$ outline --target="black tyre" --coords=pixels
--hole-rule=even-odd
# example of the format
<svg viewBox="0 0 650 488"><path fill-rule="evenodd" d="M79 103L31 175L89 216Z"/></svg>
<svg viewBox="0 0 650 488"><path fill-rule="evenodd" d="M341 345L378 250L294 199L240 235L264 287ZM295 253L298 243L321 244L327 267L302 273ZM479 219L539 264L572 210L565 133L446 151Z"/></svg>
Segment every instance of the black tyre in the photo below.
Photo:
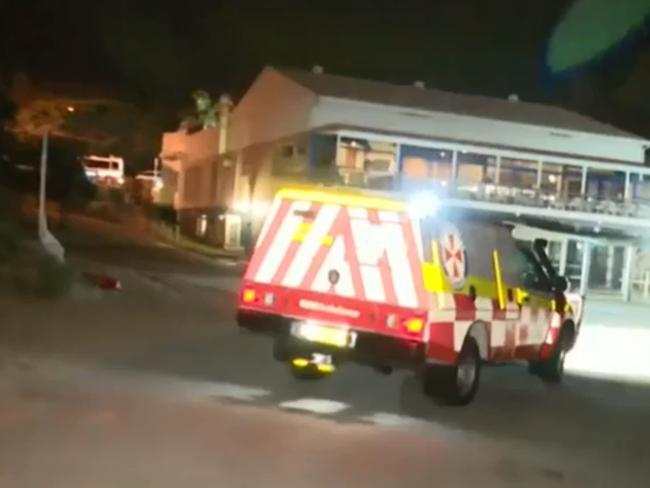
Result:
<svg viewBox="0 0 650 488"><path fill-rule="evenodd" d="M239 327L246 330L253 330L260 325L262 321L259 315L252 314L242 310L238 310L236 314L236 321Z"/></svg>
<svg viewBox="0 0 650 488"><path fill-rule="evenodd" d="M529 372L539 377L545 382L551 384L560 384L564 375L564 364L567 352L571 345L571 331L570 326L565 325L561 330L560 336L557 342L554 350L551 356L547 359L543 361L531 361L529 364Z"/></svg>
<svg viewBox="0 0 650 488"><path fill-rule="evenodd" d="M428 366L424 372L423 383L425 393L446 404L460 406L468 405L475 397L480 381L481 360L477 342L471 337L466 339L459 355L457 364L453 366Z"/></svg>
<svg viewBox="0 0 650 488"><path fill-rule="evenodd" d="M289 346L285 338L276 338L273 343L273 357L276 361L283 362L287 362L290 358L290 351Z"/></svg>

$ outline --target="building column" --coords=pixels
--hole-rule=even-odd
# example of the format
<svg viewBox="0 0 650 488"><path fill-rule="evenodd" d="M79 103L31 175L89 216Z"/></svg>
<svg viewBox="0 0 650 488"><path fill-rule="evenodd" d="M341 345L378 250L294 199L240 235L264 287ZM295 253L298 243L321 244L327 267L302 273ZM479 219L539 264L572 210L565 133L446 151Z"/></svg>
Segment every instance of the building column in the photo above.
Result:
<svg viewBox="0 0 650 488"><path fill-rule="evenodd" d="M336 136L336 144L335 159L334 164L335 162L335 167L338 167L340 163L341 157L341 137L339 133L337 133Z"/></svg>
<svg viewBox="0 0 650 488"><path fill-rule="evenodd" d="M561 246L559 260L559 267L558 271L560 276L566 276L568 257L569 239L565 239L560 242Z"/></svg>
<svg viewBox="0 0 650 488"><path fill-rule="evenodd" d="M500 183L500 179L501 165L502 159L500 155L497 155L496 159L495 176L495 182L494 180L495 185L499 185Z"/></svg>
<svg viewBox="0 0 650 488"><path fill-rule="evenodd" d="M581 196L584 197L586 196L587 188L587 175L588 169L585 165L582 169L581 188Z"/></svg>
<svg viewBox="0 0 650 488"><path fill-rule="evenodd" d="M615 246L611 245L608 245L607 248L606 273L606 286L609 290L613 288L613 278L614 264L615 250Z"/></svg>
<svg viewBox="0 0 650 488"><path fill-rule="evenodd" d="M543 174L543 162L544 161L540 160L538 162L537 171L536 188L538 191L541 190Z"/></svg>
<svg viewBox="0 0 650 488"><path fill-rule="evenodd" d="M582 244L582 263L581 267L580 290L580 294L584 296L587 291L591 268L591 256L592 246L591 242L583 241Z"/></svg>
<svg viewBox="0 0 650 488"><path fill-rule="evenodd" d="M557 176L556 189L556 197L559 199L563 198L562 197L562 188L564 181L564 165L560 165L560 173L558 177Z"/></svg>
<svg viewBox="0 0 650 488"><path fill-rule="evenodd" d="M455 183L457 179L458 175L458 152L459 151L455 150L452 153L452 165L451 180Z"/></svg>
<svg viewBox="0 0 650 488"><path fill-rule="evenodd" d="M629 201L631 198L631 188L630 173L628 170L625 174L624 196L624 201Z"/></svg>
<svg viewBox="0 0 650 488"><path fill-rule="evenodd" d="M398 189L401 189L403 186L403 166L401 154L402 152L402 145L397 142L395 151L396 165L396 175L395 182Z"/></svg>
<svg viewBox="0 0 650 488"><path fill-rule="evenodd" d="M624 263L622 279L622 286L621 288L623 300L628 303L631 300L632 284L632 274L634 262L635 252L635 248L632 246L626 246L625 251Z"/></svg>

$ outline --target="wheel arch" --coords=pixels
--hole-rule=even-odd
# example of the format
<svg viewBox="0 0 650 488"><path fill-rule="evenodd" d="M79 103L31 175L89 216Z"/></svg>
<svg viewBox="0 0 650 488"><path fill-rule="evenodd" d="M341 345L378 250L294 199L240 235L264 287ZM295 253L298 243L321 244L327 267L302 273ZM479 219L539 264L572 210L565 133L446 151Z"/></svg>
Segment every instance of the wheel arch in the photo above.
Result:
<svg viewBox="0 0 650 488"><path fill-rule="evenodd" d="M476 342L481 359L485 361L489 360L489 342L488 325L482 321L475 321L469 328L463 342L464 342L471 337Z"/></svg>
<svg viewBox="0 0 650 488"><path fill-rule="evenodd" d="M575 323L573 319L569 318L564 321L561 326L560 331L560 335L564 334L568 334L567 338L568 344L568 349L571 349L574 345L576 341L578 331Z"/></svg>

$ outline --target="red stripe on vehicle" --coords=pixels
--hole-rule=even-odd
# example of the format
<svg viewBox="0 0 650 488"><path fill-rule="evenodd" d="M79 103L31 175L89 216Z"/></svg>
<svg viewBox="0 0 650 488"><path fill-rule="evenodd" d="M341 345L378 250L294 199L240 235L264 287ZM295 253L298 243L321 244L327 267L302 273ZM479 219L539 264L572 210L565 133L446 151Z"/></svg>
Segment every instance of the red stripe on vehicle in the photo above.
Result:
<svg viewBox="0 0 650 488"><path fill-rule="evenodd" d="M301 240L292 239L287 250L284 255L271 281L272 284L277 285L281 284L288 271L290 266L294 259L298 250L302 244ZM316 215L320 209L320 205L312 202L306 212L310 214ZM306 221L303 216L298 227Z"/></svg>
<svg viewBox="0 0 650 488"><path fill-rule="evenodd" d="M292 205L293 201L287 200L283 200L277 211L265 235L263 242L261 242L253 254L249 263L245 275L245 279L254 280L260 267L262 262L271 246L282 223Z"/></svg>
<svg viewBox="0 0 650 488"><path fill-rule="evenodd" d="M300 287L302 289L311 289L317 275L331 250L332 246L325 245L321 245L311 262L306 265L308 268L301 282ZM343 208L342 206L338 214L334 220L328 234L332 236L333 240L332 245L336 239L341 227L341 221L344 217Z"/></svg>

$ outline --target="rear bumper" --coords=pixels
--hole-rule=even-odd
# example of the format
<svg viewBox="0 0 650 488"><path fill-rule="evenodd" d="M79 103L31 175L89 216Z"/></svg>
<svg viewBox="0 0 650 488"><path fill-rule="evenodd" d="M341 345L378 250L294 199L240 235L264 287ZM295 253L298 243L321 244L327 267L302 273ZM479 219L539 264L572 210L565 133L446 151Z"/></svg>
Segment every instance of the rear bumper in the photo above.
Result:
<svg viewBox="0 0 650 488"><path fill-rule="evenodd" d="M332 355L338 361L348 361L373 366L390 366L394 368L412 369L423 363L425 359L425 344L419 341L405 339L353 329L358 334L354 349L344 349L308 342L295 337L291 333L292 319L276 315L239 309L237 313L237 322L239 326L254 333L266 335L274 338L289 354L298 356L302 353L318 352Z"/></svg>

